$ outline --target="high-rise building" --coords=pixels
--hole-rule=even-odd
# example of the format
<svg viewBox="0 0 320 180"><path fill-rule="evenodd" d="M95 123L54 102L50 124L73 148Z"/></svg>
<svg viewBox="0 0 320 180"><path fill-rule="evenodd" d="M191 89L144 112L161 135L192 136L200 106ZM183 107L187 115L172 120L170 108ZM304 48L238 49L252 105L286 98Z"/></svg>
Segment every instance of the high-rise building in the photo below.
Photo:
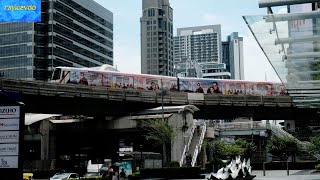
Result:
<svg viewBox="0 0 320 180"><path fill-rule="evenodd" d="M169 76L173 76L173 11L170 5L169 0L142 0L142 9L143 13L140 20L141 26L141 73L146 74L162 75Z"/></svg>
<svg viewBox="0 0 320 180"><path fill-rule="evenodd" d="M174 55L175 71L177 76L188 77L200 77L207 78L226 79L230 79L230 73L226 69L226 65L221 63L221 56L222 52L221 47L221 25L210 25L206 26L202 26L182 28L178 28L176 37L174 37Z"/></svg>
<svg viewBox="0 0 320 180"><path fill-rule="evenodd" d="M177 31L177 35L174 39L174 63L179 62L184 59L190 59L199 63L212 62L217 63L221 63L221 25L211 25L207 26L200 26L196 27L178 28Z"/></svg>
<svg viewBox="0 0 320 180"><path fill-rule="evenodd" d="M237 32L233 32L232 34L227 37L227 41L223 42L222 43L222 63L226 64L227 71L231 73L231 79L242 80L244 80L244 66L243 47L243 37L239 37Z"/></svg>
<svg viewBox="0 0 320 180"><path fill-rule="evenodd" d="M62 0L56 1L46 0L42 0L41 11L41 22L37 23L0 23L0 76L26 79L47 80L51 75L52 71L52 67L59 66L92 67L107 64L113 65L113 14L93 0Z"/></svg>

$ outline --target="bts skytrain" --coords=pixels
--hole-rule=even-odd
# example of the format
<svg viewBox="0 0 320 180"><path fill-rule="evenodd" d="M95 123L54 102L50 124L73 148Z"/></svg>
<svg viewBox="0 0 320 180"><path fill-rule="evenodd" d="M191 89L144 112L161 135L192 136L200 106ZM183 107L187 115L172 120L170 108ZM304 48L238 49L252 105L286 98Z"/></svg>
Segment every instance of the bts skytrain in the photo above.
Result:
<svg viewBox="0 0 320 180"><path fill-rule="evenodd" d="M135 74L118 72L114 69L104 70L106 69L86 68L62 67L56 67L52 76L51 82L67 84L76 84L90 86L97 86L109 88L120 88L155 91L162 89L169 91L189 92L210 94L229 94L263 96L279 96L287 94L284 85L281 83L263 82L259 82L239 80L215 79L199 78L182 78L144 74Z"/></svg>

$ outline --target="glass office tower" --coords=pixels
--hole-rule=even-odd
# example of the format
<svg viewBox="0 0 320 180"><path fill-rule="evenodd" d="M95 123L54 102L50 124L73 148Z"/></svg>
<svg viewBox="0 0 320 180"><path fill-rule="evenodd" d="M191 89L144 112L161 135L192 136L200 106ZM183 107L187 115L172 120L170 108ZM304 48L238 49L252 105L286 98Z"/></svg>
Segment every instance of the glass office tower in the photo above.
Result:
<svg viewBox="0 0 320 180"><path fill-rule="evenodd" d="M56 1L48 0L42 0L42 11L40 23L0 23L0 76L25 79L48 80L51 75L53 67L58 66L91 67L99 66L103 64L108 64L113 65L113 14L103 7L92 0L60 0Z"/></svg>

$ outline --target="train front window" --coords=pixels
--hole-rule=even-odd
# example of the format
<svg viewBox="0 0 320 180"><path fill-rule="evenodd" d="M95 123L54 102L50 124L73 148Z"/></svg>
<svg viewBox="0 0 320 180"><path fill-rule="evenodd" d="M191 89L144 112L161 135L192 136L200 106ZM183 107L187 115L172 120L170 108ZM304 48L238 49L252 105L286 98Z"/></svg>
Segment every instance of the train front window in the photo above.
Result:
<svg viewBox="0 0 320 180"><path fill-rule="evenodd" d="M54 71L52 78L52 80L59 80L60 79L61 69L60 68L56 68Z"/></svg>

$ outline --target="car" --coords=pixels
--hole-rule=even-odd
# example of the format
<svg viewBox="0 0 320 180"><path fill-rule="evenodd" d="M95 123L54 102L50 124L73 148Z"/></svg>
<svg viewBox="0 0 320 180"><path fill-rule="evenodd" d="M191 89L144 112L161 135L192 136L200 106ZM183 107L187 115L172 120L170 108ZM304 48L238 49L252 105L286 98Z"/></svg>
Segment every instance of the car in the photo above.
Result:
<svg viewBox="0 0 320 180"><path fill-rule="evenodd" d="M100 173L94 172L89 172L85 174L84 177L101 177L102 175Z"/></svg>
<svg viewBox="0 0 320 180"><path fill-rule="evenodd" d="M76 173L58 173L60 174L55 174L54 176L49 179L51 180L58 180L73 179L80 179L78 174Z"/></svg>
<svg viewBox="0 0 320 180"><path fill-rule="evenodd" d="M33 180L33 173L23 173L23 180Z"/></svg>

